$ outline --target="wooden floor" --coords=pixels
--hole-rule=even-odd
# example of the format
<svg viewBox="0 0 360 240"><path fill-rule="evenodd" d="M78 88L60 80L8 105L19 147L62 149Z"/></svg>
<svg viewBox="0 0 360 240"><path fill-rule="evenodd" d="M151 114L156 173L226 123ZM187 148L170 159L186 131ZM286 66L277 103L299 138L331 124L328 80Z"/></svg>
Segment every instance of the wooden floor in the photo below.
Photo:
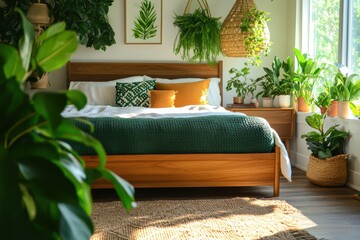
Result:
<svg viewBox="0 0 360 240"><path fill-rule="evenodd" d="M304 171L297 169L293 169L293 182L289 183L286 179L281 179L280 199L285 200L290 204L300 210L306 218L300 222L306 229L310 233L320 239L322 238L330 240L345 240L360 239L360 201L352 197L356 191L347 187L340 187L332 188L315 186L307 181ZM166 188L162 189L136 189L136 201L162 199L187 199L218 198L241 197L243 196L263 198L264 197L271 197L272 191L272 187L230 187L226 188L176 188L170 189ZM115 193L111 190L93 190L94 201L105 201L116 200Z"/></svg>

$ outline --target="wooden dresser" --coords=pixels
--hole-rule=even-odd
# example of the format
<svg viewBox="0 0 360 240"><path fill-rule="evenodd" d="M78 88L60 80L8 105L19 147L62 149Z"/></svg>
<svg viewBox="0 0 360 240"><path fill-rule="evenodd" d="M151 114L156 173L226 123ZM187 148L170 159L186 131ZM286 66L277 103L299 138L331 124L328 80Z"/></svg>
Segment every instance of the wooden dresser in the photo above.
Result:
<svg viewBox="0 0 360 240"><path fill-rule="evenodd" d="M293 108L226 108L227 110L235 112L241 112L249 116L258 116L263 118L267 120L273 129L275 129L285 144L288 152L290 155L290 140L294 137L295 116L295 112Z"/></svg>

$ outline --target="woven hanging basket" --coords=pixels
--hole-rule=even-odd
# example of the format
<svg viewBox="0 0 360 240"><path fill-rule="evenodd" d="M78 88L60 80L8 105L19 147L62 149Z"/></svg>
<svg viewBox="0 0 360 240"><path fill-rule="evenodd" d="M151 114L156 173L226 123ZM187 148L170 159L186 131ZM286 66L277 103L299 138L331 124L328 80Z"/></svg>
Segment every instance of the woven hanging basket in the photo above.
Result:
<svg viewBox="0 0 360 240"><path fill-rule="evenodd" d="M248 57L248 52L244 44L245 39L248 33L241 32L240 26L241 26L242 19L246 17L248 12L253 8L257 8L253 0L237 0L226 18L223 23L221 34L221 47L223 54L229 57ZM270 33L267 24L265 23L264 42L264 46L270 42ZM259 54L263 49L263 48L259 50Z"/></svg>
<svg viewBox="0 0 360 240"><path fill-rule="evenodd" d="M315 157L311 155L309 161L306 172L306 175L309 181L317 185L322 186L342 186L346 183L347 177L347 164L348 154L341 154L333 157L322 160Z"/></svg>

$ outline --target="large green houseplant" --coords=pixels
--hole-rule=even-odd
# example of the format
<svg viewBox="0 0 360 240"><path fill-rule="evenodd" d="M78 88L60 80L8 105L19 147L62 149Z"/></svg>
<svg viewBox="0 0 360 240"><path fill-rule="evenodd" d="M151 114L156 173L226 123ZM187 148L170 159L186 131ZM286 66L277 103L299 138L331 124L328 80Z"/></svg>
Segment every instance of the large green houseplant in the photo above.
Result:
<svg viewBox="0 0 360 240"><path fill-rule="evenodd" d="M62 67L69 60L71 55L76 49L78 44L76 34L72 31L65 30L65 23L57 23L46 30L40 37L36 39L32 26L19 10L24 31L18 49L7 44L0 44L0 196L0 222L2 236L7 239L89 239L93 231L93 227L90 216L92 211L92 198L90 185L95 179L104 178L110 180L113 184L126 209L131 209L134 204L134 190L132 186L109 170L105 168L106 160L106 154L100 142L88 134L75 127L70 120L62 117L61 113L67 104L73 104L80 110L86 103L86 98L80 91L46 92L38 92L31 97L23 91L23 86L29 75L36 69L40 69L46 73ZM99 158L99 166L93 169L86 168L84 161L72 148L68 143L70 141L80 142L94 148Z"/></svg>
<svg viewBox="0 0 360 240"><path fill-rule="evenodd" d="M79 38L80 44L97 49L105 50L107 46L110 46L115 43L115 34L110 24L109 25L108 14L109 8L112 4L113 0L84 0L80 1L66 0L44 0L40 2L46 3L49 6L50 12L53 18L54 22L65 21L67 24L68 29L75 31ZM7 43L16 46L22 36L21 19L13 10L18 6L23 12L27 12L32 2L39 2L34 0L0 0L0 42Z"/></svg>
<svg viewBox="0 0 360 240"><path fill-rule="evenodd" d="M337 129L338 125L334 125L325 130L324 125L326 115L316 113L305 118L308 125L317 131L311 131L301 136L306 142L311 153L308 166L306 173L307 176L310 181L316 184L324 186L339 186L345 184L347 176L347 162L348 154L344 154L343 144L349 136L349 132L342 131Z"/></svg>

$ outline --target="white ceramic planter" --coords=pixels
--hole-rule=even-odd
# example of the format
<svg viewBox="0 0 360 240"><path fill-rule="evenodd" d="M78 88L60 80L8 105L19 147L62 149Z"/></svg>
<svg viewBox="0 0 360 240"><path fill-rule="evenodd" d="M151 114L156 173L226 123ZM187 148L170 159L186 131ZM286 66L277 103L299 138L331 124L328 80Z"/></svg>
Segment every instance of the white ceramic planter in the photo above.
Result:
<svg viewBox="0 0 360 240"><path fill-rule="evenodd" d="M282 108L286 108L290 107L291 103L291 96L289 95L279 95L279 107Z"/></svg>
<svg viewBox="0 0 360 240"><path fill-rule="evenodd" d="M273 107L273 101L271 97L263 97L262 100L262 107Z"/></svg>
<svg viewBox="0 0 360 240"><path fill-rule="evenodd" d="M275 96L273 99L273 107L279 108L279 96Z"/></svg>

